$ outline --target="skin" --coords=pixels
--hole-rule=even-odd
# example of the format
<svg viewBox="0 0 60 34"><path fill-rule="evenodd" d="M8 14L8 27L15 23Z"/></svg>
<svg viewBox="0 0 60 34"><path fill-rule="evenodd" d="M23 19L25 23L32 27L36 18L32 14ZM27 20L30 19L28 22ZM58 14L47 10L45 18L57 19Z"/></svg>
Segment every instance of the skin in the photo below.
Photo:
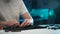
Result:
<svg viewBox="0 0 60 34"><path fill-rule="evenodd" d="M8 21L0 21L0 29L2 29L2 26L6 26L4 25L9 26L14 26L12 25L17 26L23 27L28 26L32 23L28 22L28 20L31 18L28 13L25 13L21 16L24 18L24 22L20 25L18 21L14 20Z"/></svg>
<svg viewBox="0 0 60 34"><path fill-rule="evenodd" d="M24 21L21 25L21 27L29 26L31 23L27 20L31 19L31 18L28 13L23 14L22 16L24 19Z"/></svg>

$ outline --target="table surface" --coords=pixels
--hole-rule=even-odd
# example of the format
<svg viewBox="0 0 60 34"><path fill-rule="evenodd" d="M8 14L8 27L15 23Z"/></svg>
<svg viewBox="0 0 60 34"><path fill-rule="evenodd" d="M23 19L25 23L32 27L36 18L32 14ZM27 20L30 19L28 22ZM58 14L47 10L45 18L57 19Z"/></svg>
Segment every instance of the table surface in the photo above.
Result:
<svg viewBox="0 0 60 34"><path fill-rule="evenodd" d="M4 34L6 33L9 34L60 34L60 30L56 30L46 29L33 29L31 30L26 30L19 32L4 32Z"/></svg>

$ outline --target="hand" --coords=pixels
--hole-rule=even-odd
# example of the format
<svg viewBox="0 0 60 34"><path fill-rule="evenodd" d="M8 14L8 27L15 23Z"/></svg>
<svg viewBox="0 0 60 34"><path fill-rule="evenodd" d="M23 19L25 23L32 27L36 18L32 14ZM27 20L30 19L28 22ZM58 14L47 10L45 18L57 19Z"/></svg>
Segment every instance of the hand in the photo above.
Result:
<svg viewBox="0 0 60 34"><path fill-rule="evenodd" d="M13 20L5 22L5 25L8 26L20 26L19 22L15 20Z"/></svg>
<svg viewBox="0 0 60 34"><path fill-rule="evenodd" d="M19 22L15 20L10 20L12 21L8 21L4 24L7 26L13 27L20 26ZM4 31L9 32L11 30L6 30ZM21 31L20 29L19 32ZM13 32L12 30L11 32ZM15 31L14 30L14 32L15 32ZM17 31L16 30L16 32L17 32Z"/></svg>
<svg viewBox="0 0 60 34"><path fill-rule="evenodd" d="M25 19L23 23L22 23L20 27L23 27L31 25L31 22L30 24L29 19Z"/></svg>
<svg viewBox="0 0 60 34"><path fill-rule="evenodd" d="M1 29L2 31L4 26L8 26L13 27L20 26L19 22L15 20L10 20L12 21L4 21L0 22L1 26L0 27L0 31ZM5 30L5 31L9 32L11 30ZM19 31L20 31L20 30L19 29Z"/></svg>

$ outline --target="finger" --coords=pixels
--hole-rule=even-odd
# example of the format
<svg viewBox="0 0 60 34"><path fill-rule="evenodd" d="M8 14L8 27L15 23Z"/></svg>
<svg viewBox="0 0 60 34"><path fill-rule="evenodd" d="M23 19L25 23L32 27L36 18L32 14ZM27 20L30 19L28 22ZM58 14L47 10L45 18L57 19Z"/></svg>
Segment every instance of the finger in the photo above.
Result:
<svg viewBox="0 0 60 34"><path fill-rule="evenodd" d="M19 23L15 23L14 26L17 27L15 26L20 26L20 24Z"/></svg>
<svg viewBox="0 0 60 34"><path fill-rule="evenodd" d="M19 23L15 24L20 27L20 24Z"/></svg>
<svg viewBox="0 0 60 34"><path fill-rule="evenodd" d="M8 21L6 26L13 26L14 25L14 21L13 23ZM11 23L12 23L12 24L11 25Z"/></svg>
<svg viewBox="0 0 60 34"><path fill-rule="evenodd" d="M28 22L24 22L26 23L21 27L26 27L24 26L28 25Z"/></svg>
<svg viewBox="0 0 60 34"><path fill-rule="evenodd" d="M30 24L28 20L26 20L25 24L21 27L29 26L31 23Z"/></svg>
<svg viewBox="0 0 60 34"><path fill-rule="evenodd" d="M10 27L16 27L18 25L16 24L13 25L13 26Z"/></svg>
<svg viewBox="0 0 60 34"><path fill-rule="evenodd" d="M29 23L25 26L27 26L31 25L31 23Z"/></svg>
<svg viewBox="0 0 60 34"><path fill-rule="evenodd" d="M21 25L22 28L27 21L26 19Z"/></svg>
<svg viewBox="0 0 60 34"><path fill-rule="evenodd" d="M7 26L13 26L15 24L7 24Z"/></svg>
<svg viewBox="0 0 60 34"><path fill-rule="evenodd" d="M29 22L29 20L25 20L28 22L25 22L24 27L27 26L28 26L32 23Z"/></svg>

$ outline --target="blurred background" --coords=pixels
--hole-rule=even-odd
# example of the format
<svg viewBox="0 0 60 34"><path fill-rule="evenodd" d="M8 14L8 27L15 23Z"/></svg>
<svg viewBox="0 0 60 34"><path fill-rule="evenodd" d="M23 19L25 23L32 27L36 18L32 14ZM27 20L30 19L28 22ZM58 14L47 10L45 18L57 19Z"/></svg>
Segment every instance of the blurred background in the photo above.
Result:
<svg viewBox="0 0 60 34"><path fill-rule="evenodd" d="M25 5L27 8L30 14L34 20L34 25L47 24L60 24L60 0L24 0L22 1L26 4ZM22 19L22 18L21 17L21 19Z"/></svg>

